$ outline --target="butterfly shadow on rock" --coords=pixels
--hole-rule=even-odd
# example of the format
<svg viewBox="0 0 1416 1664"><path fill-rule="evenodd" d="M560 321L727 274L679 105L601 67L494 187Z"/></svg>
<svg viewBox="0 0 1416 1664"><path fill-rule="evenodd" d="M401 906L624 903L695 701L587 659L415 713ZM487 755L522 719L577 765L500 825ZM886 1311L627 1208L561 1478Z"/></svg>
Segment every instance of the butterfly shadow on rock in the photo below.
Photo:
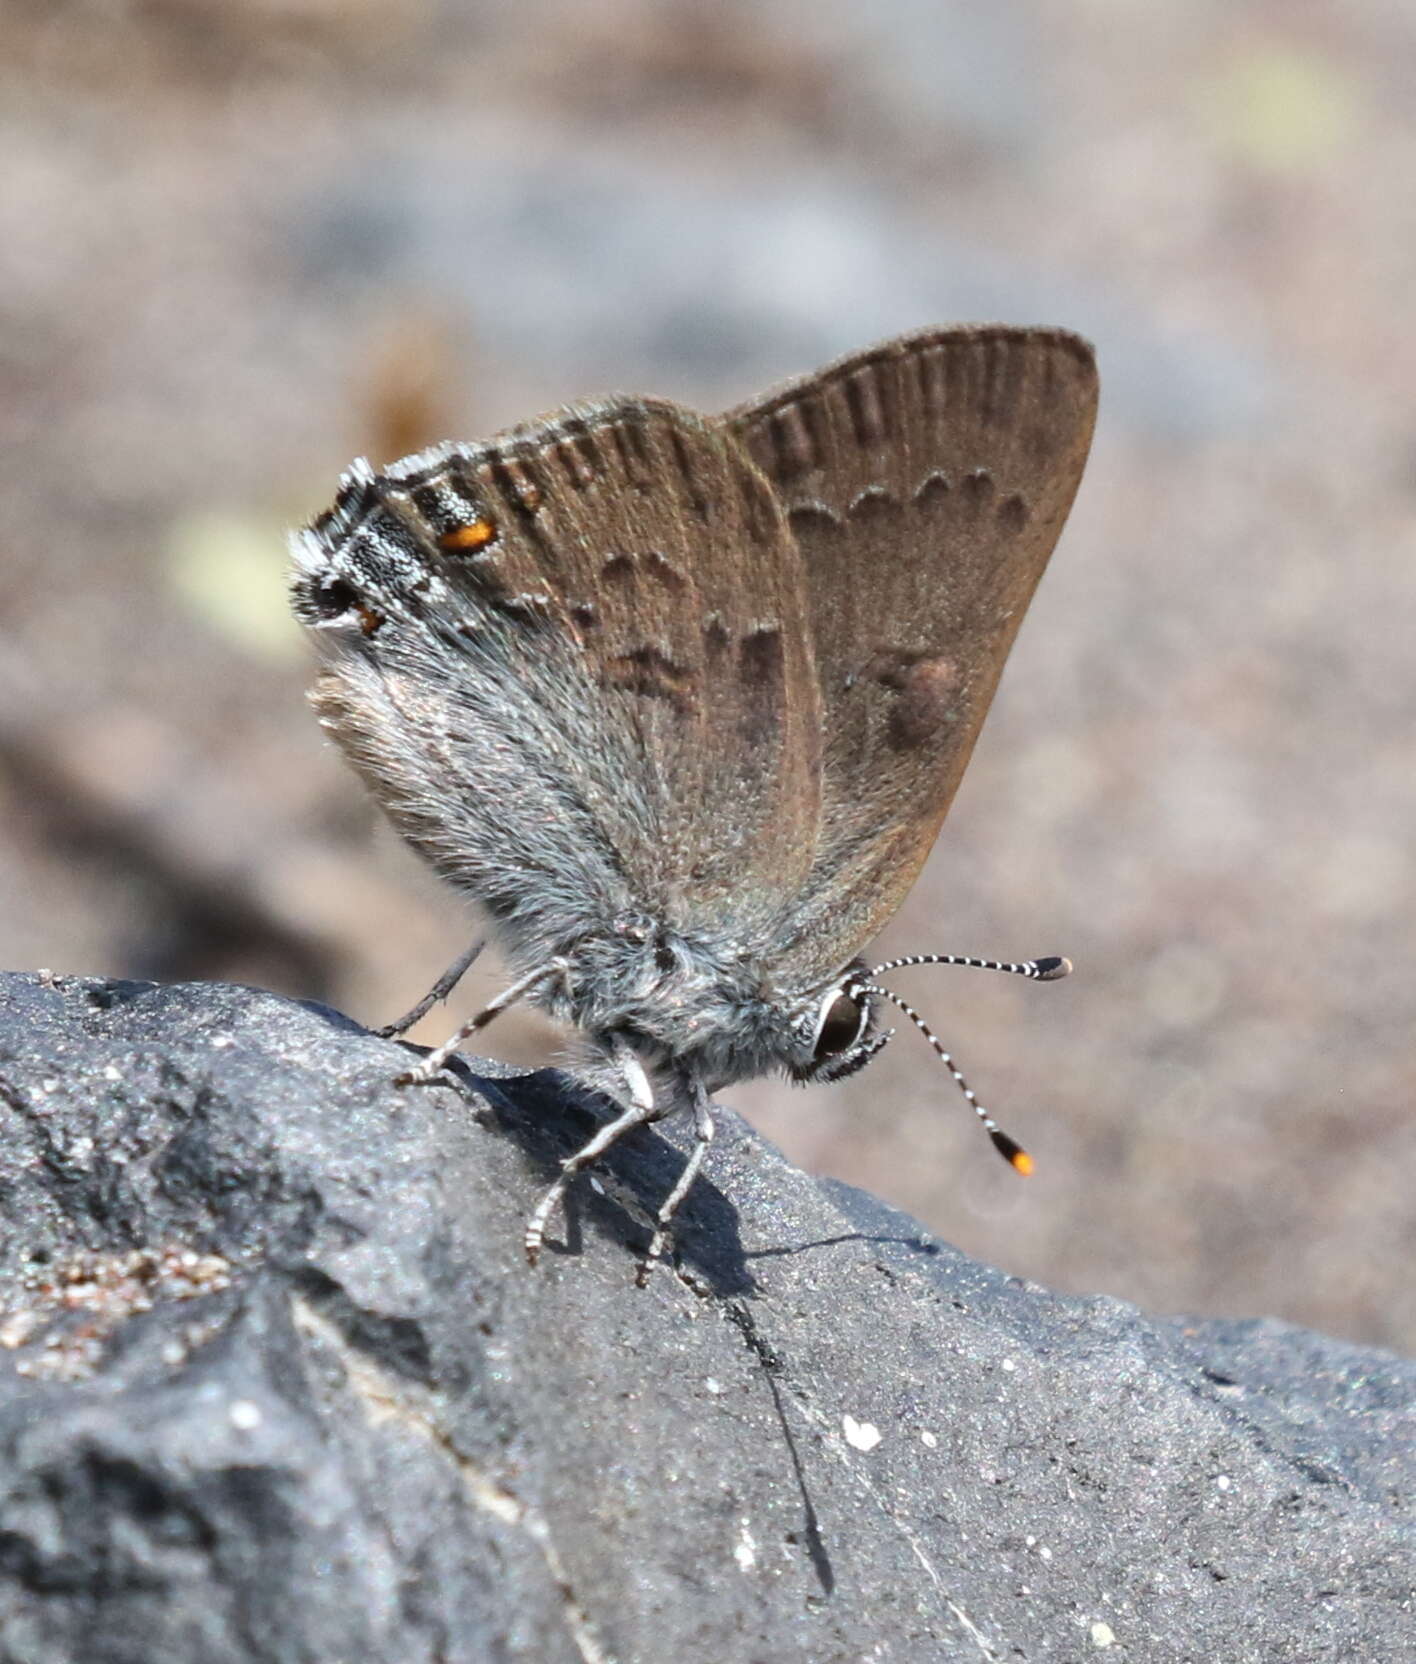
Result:
<svg viewBox="0 0 1416 1664"><path fill-rule="evenodd" d="M625 1135L575 1181L567 1193L561 1223L545 1243L549 1254L580 1256L587 1222L596 1234L625 1247L634 1265L641 1262L653 1231L655 1212L683 1170L687 1155L649 1125ZM554 1178L562 1159L575 1153L614 1114L615 1106L567 1074L555 1069L491 1076L458 1059L449 1067L488 1107L482 1120L520 1144L539 1181ZM737 1210L708 1175L701 1174L674 1221L673 1251L670 1257L720 1298L750 1296L758 1290L742 1246Z"/></svg>

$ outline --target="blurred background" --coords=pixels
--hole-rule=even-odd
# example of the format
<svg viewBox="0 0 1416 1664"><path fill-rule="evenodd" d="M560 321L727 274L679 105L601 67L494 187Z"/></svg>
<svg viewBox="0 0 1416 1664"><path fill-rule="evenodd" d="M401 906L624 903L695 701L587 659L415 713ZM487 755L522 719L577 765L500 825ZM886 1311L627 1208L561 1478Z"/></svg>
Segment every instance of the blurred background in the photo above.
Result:
<svg viewBox="0 0 1416 1664"><path fill-rule="evenodd" d="M1071 0L767 0L6 0L0 40L0 960L62 972L241 979L333 1002L374 1024L409 1006L469 938L469 915L388 834L302 704L309 659L283 604L283 528L320 510L352 455L386 461L436 438L478 436L574 396L633 389L716 409L890 332L957 319L1068 324L1098 343L1103 411L1088 475L934 859L880 949L1071 954L1078 974L1056 987L936 969L899 975L998 1116L1038 1158L1027 1185L997 1161L927 1048L907 1031L866 1074L810 1093L765 1082L724 1095L806 1167L866 1185L985 1260L1064 1289L1111 1292L1163 1311L1279 1315L1358 1339L1412 1345L1416 758L1416 9L1395 0ZM493 1030L500 1056L545 1060L556 1042L522 1020ZM486 961L421 1035L434 1040L498 983Z"/></svg>

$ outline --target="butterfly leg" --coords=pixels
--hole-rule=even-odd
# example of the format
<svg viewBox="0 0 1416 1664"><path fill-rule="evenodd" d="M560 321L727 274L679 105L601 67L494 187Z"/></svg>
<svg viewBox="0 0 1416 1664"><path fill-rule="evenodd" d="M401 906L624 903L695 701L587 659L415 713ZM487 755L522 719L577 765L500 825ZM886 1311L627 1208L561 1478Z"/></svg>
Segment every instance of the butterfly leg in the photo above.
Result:
<svg viewBox="0 0 1416 1664"><path fill-rule="evenodd" d="M528 1263L534 1267L541 1253L547 1221L577 1173L602 1154L625 1133L656 1118L658 1112L650 1082L640 1060L623 1041L611 1039L610 1053L629 1090L630 1103L617 1118L603 1127L580 1149L563 1160L560 1173L531 1214L526 1229L524 1243Z"/></svg>
<svg viewBox="0 0 1416 1664"><path fill-rule="evenodd" d="M557 958L546 963L514 982L471 1019L466 1022L444 1043L429 1053L413 1068L396 1077L394 1085L427 1084L436 1078L462 1043L489 1023L499 1014L551 979L563 975L569 968L567 960Z"/></svg>
<svg viewBox="0 0 1416 1664"><path fill-rule="evenodd" d="M709 1096L702 1084L696 1080L691 1082L695 1143L678 1179L658 1212L655 1231L637 1275L638 1286L644 1287L654 1265L662 1256L669 1237L672 1221L679 1207L695 1181L714 1135L715 1128Z"/></svg>
<svg viewBox="0 0 1416 1664"><path fill-rule="evenodd" d="M483 950L485 942L479 939L447 969L414 1007L398 1019L373 1031L380 1037L391 1038L401 1035L422 1019L435 1004L446 1000L462 977Z"/></svg>

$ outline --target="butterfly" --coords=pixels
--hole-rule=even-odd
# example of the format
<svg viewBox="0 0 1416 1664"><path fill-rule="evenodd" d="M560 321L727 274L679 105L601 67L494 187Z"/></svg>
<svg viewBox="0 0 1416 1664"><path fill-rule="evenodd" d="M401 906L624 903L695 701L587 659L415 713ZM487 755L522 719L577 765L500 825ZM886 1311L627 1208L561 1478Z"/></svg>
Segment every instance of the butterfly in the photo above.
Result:
<svg viewBox="0 0 1416 1664"><path fill-rule="evenodd" d="M893 1033L878 1026L881 1003L896 1005L926 1034L1009 1161L1027 1172L1030 1158L986 1114L923 1019L878 977L905 964L970 963L1049 980L1071 969L1060 957L1010 964L933 953L868 967L861 951L901 904L931 849L976 740L1012 641L1077 492L1094 425L1098 384L1091 347L1061 329L978 326L925 330L865 350L716 418L637 395L573 404L481 443L444 443L377 472L360 460L343 475L334 506L294 537L293 607L322 652L312 700L318 716L405 839L480 907L512 970L512 984L400 1081L437 1079L457 1046L518 999L537 1004L589 1042L581 1073L618 1111L563 1167L526 1225L525 1252L534 1265L551 1216L573 1177L632 1128L686 1110L696 1135L682 1172L661 1207L640 1277L660 1256L713 1137L712 1095L729 1084L778 1070L801 1082L838 1080L870 1062ZM469 954L408 1017L383 1032L399 1032L451 988Z"/></svg>

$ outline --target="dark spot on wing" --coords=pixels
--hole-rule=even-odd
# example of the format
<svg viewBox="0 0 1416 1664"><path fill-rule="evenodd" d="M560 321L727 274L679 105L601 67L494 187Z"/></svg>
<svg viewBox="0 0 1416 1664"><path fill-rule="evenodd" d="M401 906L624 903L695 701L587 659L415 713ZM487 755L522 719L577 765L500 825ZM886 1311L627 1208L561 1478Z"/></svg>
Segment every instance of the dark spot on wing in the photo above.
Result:
<svg viewBox="0 0 1416 1664"><path fill-rule="evenodd" d="M668 590L677 592L686 588L687 580L674 564L660 551L649 551L642 558L644 569Z"/></svg>
<svg viewBox="0 0 1416 1664"><path fill-rule="evenodd" d="M896 651L879 653L866 665L864 673L896 696L889 716L889 742L898 749L913 749L938 736L957 717L962 683L959 666L946 656Z"/></svg>
<svg viewBox="0 0 1416 1664"><path fill-rule="evenodd" d="M789 511L788 522L793 533L809 537L834 529L842 524L841 516L823 502L810 502L795 506Z"/></svg>
<svg viewBox="0 0 1416 1664"><path fill-rule="evenodd" d="M952 488L948 477L940 471L936 470L926 476L914 492L914 501L921 508L927 510L945 503L950 496Z"/></svg>
<svg viewBox="0 0 1416 1664"><path fill-rule="evenodd" d="M785 657L781 629L774 625L765 625L752 630L739 643L739 674L746 697L743 705L742 738L749 745L764 744L775 737L780 727L785 703Z"/></svg>
<svg viewBox="0 0 1416 1664"><path fill-rule="evenodd" d="M605 673L608 684L623 691L668 702L682 714L692 708L694 675L691 669L676 662L659 648L646 644L608 660Z"/></svg>
<svg viewBox="0 0 1416 1664"><path fill-rule="evenodd" d="M894 514L898 507L896 500L888 490L880 486L871 486L863 490L854 497L848 506L847 512L850 519L867 530L873 523L877 525Z"/></svg>
<svg viewBox="0 0 1416 1664"><path fill-rule="evenodd" d="M508 504L524 516L534 515L544 499L544 489L534 464L526 457L509 457L494 454L490 459L490 467L493 478L501 494Z"/></svg>
<svg viewBox="0 0 1416 1664"><path fill-rule="evenodd" d="M668 591L677 593L687 588L688 580L677 566L661 551L652 550L641 553L619 553L606 559L601 568L600 577L605 583L625 587L634 584L642 575L652 579Z"/></svg>
<svg viewBox="0 0 1416 1664"><path fill-rule="evenodd" d="M1028 523L1030 512L1027 502L1020 494L1012 493L1001 500L997 509L997 521L1004 530L1015 535L1023 530Z"/></svg>
<svg viewBox="0 0 1416 1664"><path fill-rule="evenodd" d="M775 625L765 625L755 629L743 638L740 648L740 666L744 683L750 687L778 686L781 680L784 657L781 629Z"/></svg>
<svg viewBox="0 0 1416 1664"><path fill-rule="evenodd" d="M987 469L978 468L965 475L962 484L965 501L973 508L981 509L993 498L995 491L995 482Z"/></svg>

